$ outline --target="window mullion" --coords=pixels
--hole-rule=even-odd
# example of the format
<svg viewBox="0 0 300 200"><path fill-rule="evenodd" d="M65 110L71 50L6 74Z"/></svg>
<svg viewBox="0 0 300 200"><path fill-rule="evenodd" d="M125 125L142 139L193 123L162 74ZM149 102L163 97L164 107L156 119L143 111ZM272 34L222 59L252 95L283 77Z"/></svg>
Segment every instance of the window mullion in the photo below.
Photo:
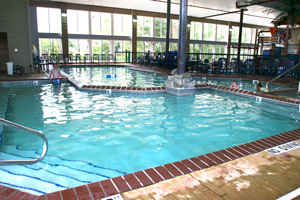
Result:
<svg viewBox="0 0 300 200"><path fill-rule="evenodd" d="M48 33L52 32L50 30L51 30L50 27L51 29L50 23L51 25L50 20L50 11L48 7L47 11L48 9L48 27L49 29L48 28L49 32Z"/></svg>

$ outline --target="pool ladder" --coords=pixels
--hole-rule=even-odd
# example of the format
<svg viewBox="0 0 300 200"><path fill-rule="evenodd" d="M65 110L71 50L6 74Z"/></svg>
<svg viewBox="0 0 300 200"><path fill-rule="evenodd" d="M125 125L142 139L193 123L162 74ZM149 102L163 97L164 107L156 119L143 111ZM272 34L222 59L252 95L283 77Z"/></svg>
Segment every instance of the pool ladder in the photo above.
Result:
<svg viewBox="0 0 300 200"><path fill-rule="evenodd" d="M31 134L36 135L42 138L43 142L43 150L40 156L39 155L36 159L30 160L0 160L0 166L3 165L15 165L19 164L21 165L32 164L36 163L40 161L46 156L48 149L48 141L46 137L43 133L26 127L0 118L0 125L17 129Z"/></svg>

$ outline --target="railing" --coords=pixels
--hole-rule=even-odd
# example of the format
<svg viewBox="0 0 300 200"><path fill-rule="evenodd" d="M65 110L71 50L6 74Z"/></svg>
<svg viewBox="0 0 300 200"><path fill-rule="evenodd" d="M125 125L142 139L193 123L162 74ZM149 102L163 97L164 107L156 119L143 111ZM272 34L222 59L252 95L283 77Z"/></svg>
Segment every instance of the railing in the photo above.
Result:
<svg viewBox="0 0 300 200"><path fill-rule="evenodd" d="M46 137L43 133L26 127L0 118L0 125L2 125L20 130L31 134L36 135L42 138L44 144L43 145L43 150L40 156L35 159L31 160L0 160L0 165L14 165L19 164L23 165L28 164L32 164L36 163L40 161L46 156L48 149L48 141Z"/></svg>
<svg viewBox="0 0 300 200"><path fill-rule="evenodd" d="M276 80L284 75L290 71L294 69L300 65L300 63L297 64L284 72L279 75L270 81L266 83L266 87L268 90L268 84Z"/></svg>
<svg viewBox="0 0 300 200"><path fill-rule="evenodd" d="M192 72L203 73L243 74L276 77L285 71L290 70L282 76L282 78L289 79L300 80L300 70L296 69L288 70L293 66L300 63L300 55L263 55L241 54L238 61L238 54L216 53L187 53L186 71ZM73 57L70 53L68 58L63 58L64 63L81 64L85 61L90 61L86 63L96 64L112 62L120 62L141 64L147 67L153 67L165 69L173 69L177 67L177 51L170 51L168 60L165 59L165 52L144 52L120 51L110 55L111 59L107 60L108 54L94 54L90 55L86 54L87 59L84 59L83 55L77 54ZM49 58L49 56L45 55L43 56Z"/></svg>

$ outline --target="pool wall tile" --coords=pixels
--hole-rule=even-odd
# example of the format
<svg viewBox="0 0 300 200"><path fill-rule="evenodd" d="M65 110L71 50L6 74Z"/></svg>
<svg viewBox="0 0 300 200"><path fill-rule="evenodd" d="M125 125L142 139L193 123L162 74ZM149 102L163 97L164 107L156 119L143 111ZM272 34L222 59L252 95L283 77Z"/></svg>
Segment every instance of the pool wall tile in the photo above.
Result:
<svg viewBox="0 0 300 200"><path fill-rule="evenodd" d="M27 196L27 193L20 191L15 191L15 193L14 193L8 197L6 197L7 199L5 200L17 200L23 198L26 194Z"/></svg>
<svg viewBox="0 0 300 200"><path fill-rule="evenodd" d="M223 163L223 161L217 157L212 153L207 154L204 156L206 156L214 162L214 163L219 164Z"/></svg>
<svg viewBox="0 0 300 200"><path fill-rule="evenodd" d="M237 150L231 147L231 148L226 149L231 153L239 157L240 159L240 157L244 157L245 155Z"/></svg>
<svg viewBox="0 0 300 200"><path fill-rule="evenodd" d="M290 131L290 132L285 133L291 137L298 138L300 137L300 136L297 132Z"/></svg>
<svg viewBox="0 0 300 200"><path fill-rule="evenodd" d="M195 164L189 159L185 159L185 160L180 161L190 169L193 171L196 171L202 169L200 167Z"/></svg>
<svg viewBox="0 0 300 200"><path fill-rule="evenodd" d="M294 134L283 133L278 135L281 137L288 138L292 140L292 139L295 140L297 139L297 136L293 135Z"/></svg>
<svg viewBox="0 0 300 200"><path fill-rule="evenodd" d="M126 174L128 175L124 175L123 177L133 190L139 188L143 186L139 181L134 175L135 174Z"/></svg>
<svg viewBox="0 0 300 200"><path fill-rule="evenodd" d="M260 147L259 145L255 145L255 144L251 142L252 143L248 143L246 144L250 146L249 147L257 152L265 150L265 149Z"/></svg>
<svg viewBox="0 0 300 200"><path fill-rule="evenodd" d="M262 151L266 149L266 147L265 146L261 144L256 141L249 143L250 144L253 146L255 146L255 147L260 149Z"/></svg>
<svg viewBox="0 0 300 200"><path fill-rule="evenodd" d="M207 167L207 165L206 165L201 161L195 157L188 159L190 160L195 164L201 169L203 169Z"/></svg>
<svg viewBox="0 0 300 200"><path fill-rule="evenodd" d="M226 150L220 150L219 152L225 156L231 159L232 160L236 159L239 157L235 155Z"/></svg>
<svg viewBox="0 0 300 200"><path fill-rule="evenodd" d="M25 195L22 199L23 200L34 200L39 196L31 195L33 194L29 194Z"/></svg>
<svg viewBox="0 0 300 200"><path fill-rule="evenodd" d="M96 182L88 184L89 191L90 191L94 199L100 199L106 196L105 195L105 194L101 187L99 182Z"/></svg>
<svg viewBox="0 0 300 200"><path fill-rule="evenodd" d="M47 199L59 199L57 200L61 199L61 194L59 191L57 192L50 193L46 195Z"/></svg>
<svg viewBox="0 0 300 200"><path fill-rule="evenodd" d="M89 199L91 198L91 194L89 193L87 185L81 185L83 186L79 186L74 188L77 196L77 199Z"/></svg>
<svg viewBox="0 0 300 200"><path fill-rule="evenodd" d="M273 141L265 139L262 139L261 141L271 145L271 148L273 146L277 146L278 144L279 143L274 143Z"/></svg>
<svg viewBox="0 0 300 200"><path fill-rule="evenodd" d="M135 174L135 175L143 185L144 186L150 185L154 183L145 173L144 171L141 171L133 173Z"/></svg>
<svg viewBox="0 0 300 200"><path fill-rule="evenodd" d="M118 177L116 177L111 179L114 183L118 189L118 192L122 193L123 192L130 191L131 189L127 184L127 182L120 176Z"/></svg>
<svg viewBox="0 0 300 200"><path fill-rule="evenodd" d="M164 180L163 177L158 174L153 168L150 168L143 171L155 182L156 183L157 183Z"/></svg>
<svg viewBox="0 0 300 200"><path fill-rule="evenodd" d="M220 159L224 162L227 162L233 160L231 158L223 154L223 152L219 151L215 152L212 153L212 154Z"/></svg>
<svg viewBox="0 0 300 200"><path fill-rule="evenodd" d="M259 152L259 149L258 151L253 149L252 147L251 149L251 146L247 144L243 144L238 146L240 147L247 151L248 152L250 152L252 154Z"/></svg>
<svg viewBox="0 0 300 200"><path fill-rule="evenodd" d="M279 136L275 135L276 136L271 136L271 138L274 138L272 139L277 140L281 142L281 143L285 143L289 141L289 139L287 138L283 138Z"/></svg>
<svg viewBox="0 0 300 200"><path fill-rule="evenodd" d="M269 143L265 142L261 140L257 141L254 142L257 143L261 145L265 148L269 148L274 146L276 145L272 145Z"/></svg>
<svg viewBox="0 0 300 200"><path fill-rule="evenodd" d="M100 185L101 185L104 191L106 197L109 196L113 195L118 193L117 188L115 188L115 187L111 181L111 179L105 179L107 180L100 181Z"/></svg>
<svg viewBox="0 0 300 200"><path fill-rule="evenodd" d="M251 154L251 153L239 146L236 146L231 148L239 152L243 155L246 156Z"/></svg>
<svg viewBox="0 0 300 200"><path fill-rule="evenodd" d="M7 188L3 190L2 190L0 194L0 199L5 199L5 198L10 196L14 194L16 191L15 189L11 188Z"/></svg>
<svg viewBox="0 0 300 200"><path fill-rule="evenodd" d="M211 160L203 155L196 157L207 166L205 168L215 165L217 163L215 163Z"/></svg>
<svg viewBox="0 0 300 200"><path fill-rule="evenodd" d="M164 166L174 177L179 176L184 174L179 170L171 163L165 165Z"/></svg>
<svg viewBox="0 0 300 200"><path fill-rule="evenodd" d="M40 196L36 199L34 200L47 200L46 197L47 196ZM15 198L14 200L16 200Z"/></svg>
<svg viewBox="0 0 300 200"><path fill-rule="evenodd" d="M164 179L165 180L169 179L174 177L171 173L162 166L159 166L154 168L156 172L158 172Z"/></svg>
<svg viewBox="0 0 300 200"><path fill-rule="evenodd" d="M181 162L179 161L177 162L172 163L182 172L182 173L187 174L192 172L192 170L190 169Z"/></svg>
<svg viewBox="0 0 300 200"><path fill-rule="evenodd" d="M65 200L70 200L77 199L76 194L74 190L74 188L71 188L61 191L62 199Z"/></svg>

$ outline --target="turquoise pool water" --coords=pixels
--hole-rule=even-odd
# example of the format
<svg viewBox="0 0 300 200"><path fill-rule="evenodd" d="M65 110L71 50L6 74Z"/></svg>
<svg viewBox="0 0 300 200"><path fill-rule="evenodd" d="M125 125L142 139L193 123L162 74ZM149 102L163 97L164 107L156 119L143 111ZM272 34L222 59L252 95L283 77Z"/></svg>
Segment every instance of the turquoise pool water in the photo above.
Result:
<svg viewBox="0 0 300 200"><path fill-rule="evenodd" d="M256 88L257 80L253 81L254 80L249 80L237 78L238 79L228 78L223 78L203 77L198 77L200 78L195 77L194 79L195 83L200 84L204 84L204 83L208 84L219 85L227 87L231 87L232 81L235 80L236 80L237 84L238 85L240 89L252 91L256 91ZM275 91L286 90L295 89L295 88L274 83L270 83L268 86L270 91ZM263 86L266 87L266 82L262 82Z"/></svg>
<svg viewBox="0 0 300 200"><path fill-rule="evenodd" d="M39 86L0 87L1 101L5 106L1 107L0 115L11 121L43 132L49 140L49 152L42 162L27 166L0 166L0 184L37 194L47 193L101 180L192 157L230 147L298 128L300 116L297 109L283 107L257 102L244 98L208 90L198 91L195 96L179 97L166 94L143 96L145 95L111 94L79 91L68 83L63 83L60 88L54 88L52 84L46 84ZM41 152L42 142L40 138L7 128L2 133L2 144L0 148L0 159L23 159L37 156L36 151Z"/></svg>
<svg viewBox="0 0 300 200"><path fill-rule="evenodd" d="M60 68L65 72L69 74L82 84L91 85L102 85L123 86L140 87L144 87L165 86L166 75L131 70L127 67L105 66L83 66L79 67L71 66L72 67L67 66ZM229 78L195 77L192 79L194 79L195 84L212 84L230 87L233 79ZM256 91L256 82L248 80L242 79L235 79L240 89L252 91ZM284 87L278 84L271 83L269 86L270 92L278 88L280 90L295 89L293 88L284 86ZM107 78L107 76L112 76L111 78ZM267 83L263 83L264 87ZM116 75L116 77L113 76Z"/></svg>
<svg viewBox="0 0 300 200"><path fill-rule="evenodd" d="M92 85L103 85L122 86L141 87L145 87L164 86L164 82L167 78L167 76L159 74L153 73L143 72L131 70L127 67L105 66L97 66L67 67L66 66L61 68L62 70L70 75L83 84Z"/></svg>

